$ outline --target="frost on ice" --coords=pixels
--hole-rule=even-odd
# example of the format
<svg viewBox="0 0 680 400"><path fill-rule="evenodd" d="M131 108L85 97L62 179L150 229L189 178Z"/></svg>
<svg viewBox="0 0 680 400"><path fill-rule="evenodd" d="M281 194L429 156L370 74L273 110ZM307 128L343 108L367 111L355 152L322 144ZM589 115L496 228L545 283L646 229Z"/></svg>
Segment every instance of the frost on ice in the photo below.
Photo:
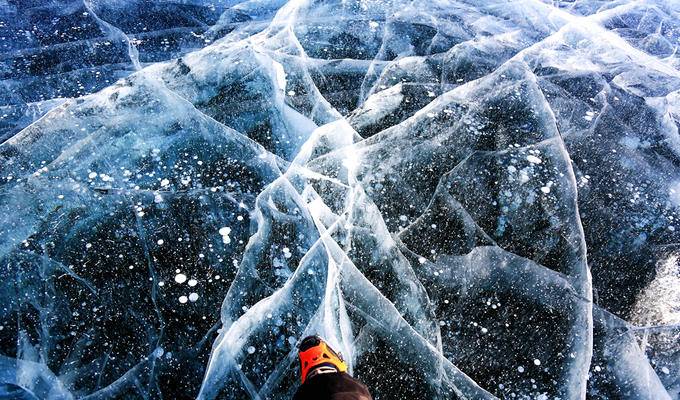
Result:
<svg viewBox="0 0 680 400"><path fill-rule="evenodd" d="M679 183L680 169L680 7L672 1L466 2L339 1L237 2L73 2L67 12L12 2L1 8L5 56L0 156L0 259L2 263L0 330L0 398L116 398L289 399L299 385L295 343L306 334L319 333L346 356L351 372L367 384L379 399L471 399L678 399L680 395ZM86 43L88 57L72 56Z"/></svg>

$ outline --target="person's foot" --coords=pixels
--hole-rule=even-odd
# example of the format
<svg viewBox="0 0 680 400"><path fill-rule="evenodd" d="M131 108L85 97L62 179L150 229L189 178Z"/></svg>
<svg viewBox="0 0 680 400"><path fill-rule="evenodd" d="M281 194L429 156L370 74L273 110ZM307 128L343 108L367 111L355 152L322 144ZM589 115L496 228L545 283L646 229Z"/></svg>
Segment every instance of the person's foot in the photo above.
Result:
<svg viewBox="0 0 680 400"><path fill-rule="evenodd" d="M301 341L299 345L299 356L301 368L301 378L303 385L307 379L320 374L346 372L348 368L341 355L336 352L322 339L318 336L308 336Z"/></svg>

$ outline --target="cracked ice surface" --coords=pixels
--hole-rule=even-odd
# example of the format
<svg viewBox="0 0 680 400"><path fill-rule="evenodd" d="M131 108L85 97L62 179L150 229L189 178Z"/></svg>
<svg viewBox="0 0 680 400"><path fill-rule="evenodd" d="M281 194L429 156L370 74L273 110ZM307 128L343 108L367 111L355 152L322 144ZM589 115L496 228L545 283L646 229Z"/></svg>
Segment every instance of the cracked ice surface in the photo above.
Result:
<svg viewBox="0 0 680 400"><path fill-rule="evenodd" d="M53 1L31 0L11 0L0 3L0 77L3 89L0 95L0 142L5 140L69 98L92 93L112 84L117 80L151 63L166 60L206 46L230 32L247 31L264 22L273 10L263 7L255 12L249 12L247 4L236 5L233 1L231 6L205 1L168 2L157 0L57 0Z"/></svg>
<svg viewBox="0 0 680 400"><path fill-rule="evenodd" d="M376 399L583 399L678 399L680 390L680 278L677 222L680 204L680 9L676 2L326 1L222 2L204 28L215 39L194 53L151 46L142 52L128 34L145 15L113 21L94 11L96 27L119 42L134 73L91 95L53 100L51 111L0 145L0 259L2 263L0 330L0 394L23 398L125 398L290 399L298 384L295 342L305 334L320 333L345 355L352 372L370 387ZM51 79L31 78L31 83L49 92ZM172 14L174 5L157 2L156 13ZM99 2L84 2L79 7L105 9Z"/></svg>

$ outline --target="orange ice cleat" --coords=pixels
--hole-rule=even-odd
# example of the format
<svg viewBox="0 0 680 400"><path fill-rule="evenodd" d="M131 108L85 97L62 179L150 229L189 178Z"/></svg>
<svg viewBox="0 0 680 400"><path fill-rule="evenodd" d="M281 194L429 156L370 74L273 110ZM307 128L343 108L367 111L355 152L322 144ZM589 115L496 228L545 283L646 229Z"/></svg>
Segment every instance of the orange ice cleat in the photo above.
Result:
<svg viewBox="0 0 680 400"><path fill-rule="evenodd" d="M341 355L337 353L322 339L318 336L308 336L299 344L299 356L301 367L301 378L303 385L306 379L319 373L338 372L347 372L347 366Z"/></svg>

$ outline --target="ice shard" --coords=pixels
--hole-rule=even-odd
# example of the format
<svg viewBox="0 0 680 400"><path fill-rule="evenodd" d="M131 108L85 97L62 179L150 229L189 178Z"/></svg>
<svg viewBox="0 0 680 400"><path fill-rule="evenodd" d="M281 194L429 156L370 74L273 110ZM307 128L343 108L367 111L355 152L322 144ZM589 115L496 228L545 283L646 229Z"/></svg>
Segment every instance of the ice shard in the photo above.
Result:
<svg viewBox="0 0 680 400"><path fill-rule="evenodd" d="M202 399L288 399L299 387L296 342L307 334L320 334L345 356L351 373L367 384L376 399L680 399L680 226L680 6L674 1L513 1L284 0L195 2L57 1L44 6L31 1L0 4L4 93L0 126L0 397L27 399L193 398Z"/></svg>

